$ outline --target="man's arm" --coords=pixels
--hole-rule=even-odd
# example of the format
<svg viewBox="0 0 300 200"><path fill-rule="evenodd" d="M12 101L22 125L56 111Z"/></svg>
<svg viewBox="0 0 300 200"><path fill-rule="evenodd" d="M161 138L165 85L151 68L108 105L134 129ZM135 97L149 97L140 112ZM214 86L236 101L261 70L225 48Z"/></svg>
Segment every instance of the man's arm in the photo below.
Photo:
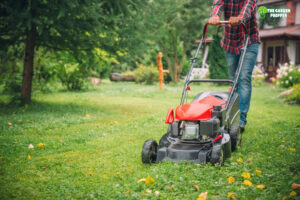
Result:
<svg viewBox="0 0 300 200"><path fill-rule="evenodd" d="M248 20L250 18L251 14L251 13L255 7L256 5L256 0L246 0L246 1L238 17L242 18L244 22L245 21Z"/></svg>

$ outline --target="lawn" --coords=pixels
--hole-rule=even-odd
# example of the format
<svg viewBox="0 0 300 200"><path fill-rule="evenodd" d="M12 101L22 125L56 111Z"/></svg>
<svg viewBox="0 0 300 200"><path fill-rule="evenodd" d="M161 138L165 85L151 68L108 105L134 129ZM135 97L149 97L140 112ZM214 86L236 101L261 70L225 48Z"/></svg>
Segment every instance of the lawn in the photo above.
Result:
<svg viewBox="0 0 300 200"><path fill-rule="evenodd" d="M144 165L141 161L141 151L144 141L148 139L158 140L165 132L168 126L164 124L164 119L169 107L176 107L179 103L183 85L173 86L166 86L163 91L159 91L157 86L147 86L130 83L114 83L104 82L98 87L92 90L84 92L58 92L46 94L35 93L32 105L19 108L11 107L0 108L0 199L180 199L196 199L201 192L208 192L208 199L228 199L232 198L243 199L300 199L300 190L293 190L291 186L294 182L300 184L300 107L280 102L278 89L265 85L254 88L251 107L245 132L243 136L242 148L233 153L231 158L225 162L223 167L217 166L167 162L151 165ZM203 90L227 90L227 87L220 87L202 84L191 87L190 97ZM138 181L149 176L148 182ZM244 184L244 180L249 180L248 185ZM28 148L31 143L34 148Z"/></svg>

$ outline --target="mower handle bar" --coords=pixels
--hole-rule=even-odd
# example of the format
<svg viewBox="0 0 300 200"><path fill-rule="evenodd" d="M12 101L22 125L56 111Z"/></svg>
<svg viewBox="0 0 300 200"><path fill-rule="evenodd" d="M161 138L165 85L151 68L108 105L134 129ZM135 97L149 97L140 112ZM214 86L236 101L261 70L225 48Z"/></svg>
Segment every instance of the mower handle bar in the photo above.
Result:
<svg viewBox="0 0 300 200"><path fill-rule="evenodd" d="M203 35L202 33L204 41L206 40L206 36L207 30L208 25L213 25L215 24L206 23L203 31ZM248 33L246 25L242 22L238 25L241 26L245 34L247 35ZM219 23L215 25L225 25L230 24L229 21L219 21Z"/></svg>

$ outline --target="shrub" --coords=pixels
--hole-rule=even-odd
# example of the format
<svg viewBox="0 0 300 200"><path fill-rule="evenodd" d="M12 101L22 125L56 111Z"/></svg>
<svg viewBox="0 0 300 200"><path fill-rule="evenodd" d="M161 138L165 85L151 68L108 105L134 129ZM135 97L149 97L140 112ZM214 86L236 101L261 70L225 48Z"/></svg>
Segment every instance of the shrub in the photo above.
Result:
<svg viewBox="0 0 300 200"><path fill-rule="evenodd" d="M134 77L135 75L136 82L141 83L145 83L149 85L152 84L154 84L154 82L158 81L158 69L152 65L150 66L140 65L134 72Z"/></svg>
<svg viewBox="0 0 300 200"><path fill-rule="evenodd" d="M63 64L62 62L59 66L58 71L58 77L61 81L63 85L67 87L68 90L81 90L84 84L84 76L80 69L79 64L73 64L69 63Z"/></svg>
<svg viewBox="0 0 300 200"><path fill-rule="evenodd" d="M263 72L259 67L255 67L252 74L252 84L255 88L255 86L260 86L264 84L265 82L266 74L264 73Z"/></svg>
<svg viewBox="0 0 300 200"><path fill-rule="evenodd" d="M209 52L209 57L208 59L210 64L209 66L209 70L210 78L213 79L228 79L228 71L225 56L224 51L220 45L220 38L219 36L215 36L213 41L210 45Z"/></svg>
<svg viewBox="0 0 300 200"><path fill-rule="evenodd" d="M277 76L278 80L277 84L281 86L282 87L287 88L300 83L300 68L296 68L293 64L289 65L286 63L277 70Z"/></svg>
<svg viewBox="0 0 300 200"><path fill-rule="evenodd" d="M285 98L286 101L298 104L300 104L300 84L296 84L291 88L295 89Z"/></svg>

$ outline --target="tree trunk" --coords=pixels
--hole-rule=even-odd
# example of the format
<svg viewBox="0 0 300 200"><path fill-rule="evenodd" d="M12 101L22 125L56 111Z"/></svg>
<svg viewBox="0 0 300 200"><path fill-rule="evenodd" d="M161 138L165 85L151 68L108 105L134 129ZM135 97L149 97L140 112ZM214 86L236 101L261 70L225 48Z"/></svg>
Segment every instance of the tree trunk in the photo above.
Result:
<svg viewBox="0 0 300 200"><path fill-rule="evenodd" d="M22 84L21 97L22 102L23 104L28 103L30 103L31 99L32 80L34 72L33 71L34 54L35 40L35 36L36 32L35 27L32 27L30 31L28 32L26 42L26 46L24 60L24 67Z"/></svg>

